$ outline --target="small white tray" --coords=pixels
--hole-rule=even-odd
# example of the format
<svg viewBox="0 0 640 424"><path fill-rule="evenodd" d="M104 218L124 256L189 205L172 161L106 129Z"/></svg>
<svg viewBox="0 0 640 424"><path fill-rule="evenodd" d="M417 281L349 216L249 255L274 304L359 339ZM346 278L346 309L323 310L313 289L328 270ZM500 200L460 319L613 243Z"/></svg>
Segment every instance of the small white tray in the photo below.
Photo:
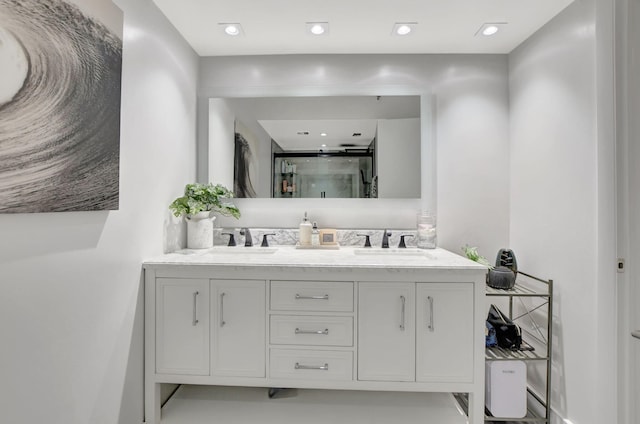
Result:
<svg viewBox="0 0 640 424"><path fill-rule="evenodd" d="M297 249L314 250L336 250L340 249L340 244L336 243L337 244L312 246L313 245L307 246L303 246L299 244L296 244L295 248Z"/></svg>

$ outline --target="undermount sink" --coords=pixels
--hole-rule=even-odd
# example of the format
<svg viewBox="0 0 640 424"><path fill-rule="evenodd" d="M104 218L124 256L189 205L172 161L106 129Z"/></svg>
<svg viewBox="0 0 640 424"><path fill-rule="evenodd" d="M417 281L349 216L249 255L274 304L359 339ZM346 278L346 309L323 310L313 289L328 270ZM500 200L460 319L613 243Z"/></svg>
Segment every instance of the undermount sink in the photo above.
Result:
<svg viewBox="0 0 640 424"><path fill-rule="evenodd" d="M421 249L413 248L358 248L354 250L354 254L359 255L384 256L413 256L432 257L427 251Z"/></svg>
<svg viewBox="0 0 640 424"><path fill-rule="evenodd" d="M257 247L259 246L252 247L236 246L236 247L219 246L211 248L206 253L215 254L235 254L239 255L250 254L273 254L277 252L279 248L273 247Z"/></svg>

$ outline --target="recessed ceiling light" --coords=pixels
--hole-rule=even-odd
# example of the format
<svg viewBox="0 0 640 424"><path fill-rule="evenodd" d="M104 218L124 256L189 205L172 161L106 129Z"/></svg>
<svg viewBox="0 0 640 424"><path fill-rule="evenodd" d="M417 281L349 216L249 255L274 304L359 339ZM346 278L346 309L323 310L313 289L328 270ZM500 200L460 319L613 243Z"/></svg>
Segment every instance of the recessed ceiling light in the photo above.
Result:
<svg viewBox="0 0 640 424"><path fill-rule="evenodd" d="M218 25L220 26L225 34L229 36L240 36L244 34L241 24L237 23L219 23Z"/></svg>
<svg viewBox="0 0 640 424"><path fill-rule="evenodd" d="M393 28L392 35L399 36L406 36L411 34L414 30L417 25L417 22L398 22L400 23L395 23Z"/></svg>
<svg viewBox="0 0 640 424"><path fill-rule="evenodd" d="M325 132L321 133L320 132L320 136L325 137L327 136L327 133L323 133Z"/></svg>
<svg viewBox="0 0 640 424"><path fill-rule="evenodd" d="M311 34L315 36L328 35L329 31L329 26L328 22L307 22L306 25L307 31Z"/></svg>
<svg viewBox="0 0 640 424"><path fill-rule="evenodd" d="M322 144L321 147L327 147L327 145L326 144Z"/></svg>
<svg viewBox="0 0 640 424"><path fill-rule="evenodd" d="M507 25L507 23L505 22L499 22L497 23L486 23L482 25L476 33L477 34L474 35L491 36L495 34L500 30L502 26Z"/></svg>
<svg viewBox="0 0 640 424"><path fill-rule="evenodd" d="M483 35L487 36L492 35L498 32L499 30L498 26L492 25L491 26L487 26L482 32Z"/></svg>

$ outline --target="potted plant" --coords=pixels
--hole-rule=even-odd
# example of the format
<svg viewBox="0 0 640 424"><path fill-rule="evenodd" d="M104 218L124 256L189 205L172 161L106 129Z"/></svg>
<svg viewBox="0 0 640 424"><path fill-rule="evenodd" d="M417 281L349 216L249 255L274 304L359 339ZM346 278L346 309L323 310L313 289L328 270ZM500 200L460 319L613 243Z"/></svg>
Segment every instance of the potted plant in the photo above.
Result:
<svg viewBox="0 0 640 424"><path fill-rule="evenodd" d="M240 210L228 200L234 197L233 192L220 184L209 184L194 183L185 185L184 195L174 200L169 207L176 217L184 216L187 221L187 248L209 248L213 246L213 221L216 217L211 214L216 213L226 216L240 217Z"/></svg>

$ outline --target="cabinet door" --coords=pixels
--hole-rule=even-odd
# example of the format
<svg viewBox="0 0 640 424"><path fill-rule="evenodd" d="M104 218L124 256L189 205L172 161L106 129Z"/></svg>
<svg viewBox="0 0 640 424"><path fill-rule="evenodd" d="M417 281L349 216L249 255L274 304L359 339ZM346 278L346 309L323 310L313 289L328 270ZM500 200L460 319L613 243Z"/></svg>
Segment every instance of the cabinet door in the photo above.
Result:
<svg viewBox="0 0 640 424"><path fill-rule="evenodd" d="M415 283L358 283L358 380L379 381L415 381Z"/></svg>
<svg viewBox="0 0 640 424"><path fill-rule="evenodd" d="M417 336L416 380L422 382L473 382L473 355L474 349L473 342L474 338L473 329L474 310L473 297L473 283L417 283Z"/></svg>
<svg viewBox="0 0 640 424"><path fill-rule="evenodd" d="M212 327L213 326L211 347L212 355L212 375L225 376L252 377L265 377L266 348L265 333L266 319L265 315L266 289L266 281L236 280L211 280Z"/></svg>
<svg viewBox="0 0 640 424"><path fill-rule="evenodd" d="M203 279L157 278L156 283L156 372L168 374L209 375L209 280Z"/></svg>

